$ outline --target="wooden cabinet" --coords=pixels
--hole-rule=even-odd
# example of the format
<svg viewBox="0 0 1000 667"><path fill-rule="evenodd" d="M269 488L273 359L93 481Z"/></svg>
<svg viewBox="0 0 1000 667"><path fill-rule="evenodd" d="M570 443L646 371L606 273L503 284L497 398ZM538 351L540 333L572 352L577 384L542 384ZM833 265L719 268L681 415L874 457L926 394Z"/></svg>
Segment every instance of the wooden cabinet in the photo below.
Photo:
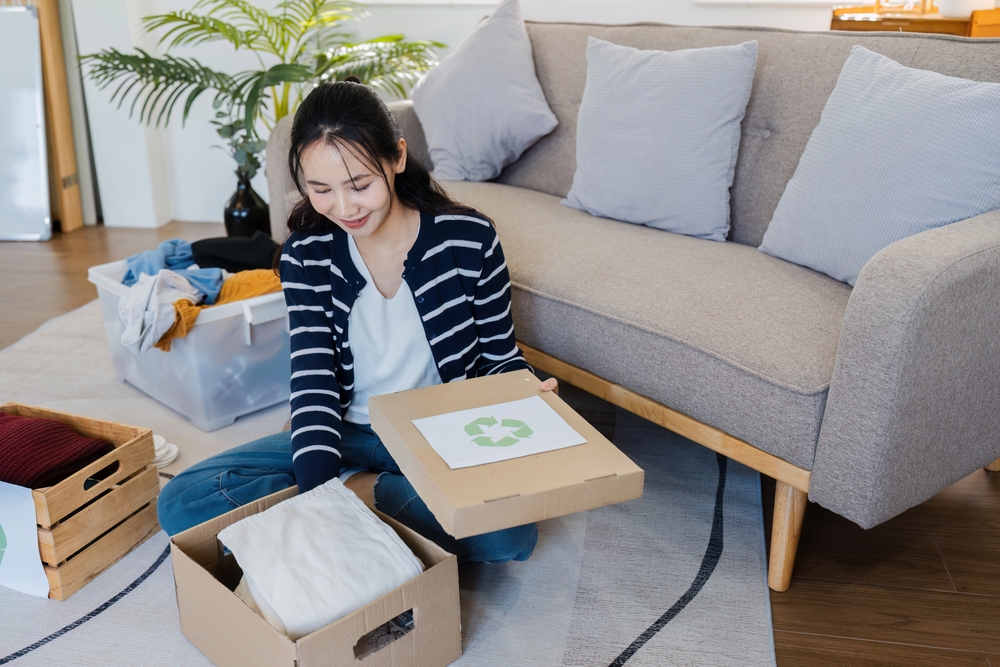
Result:
<svg viewBox="0 0 1000 667"><path fill-rule="evenodd" d="M831 30L854 31L891 31L932 33L971 37L1000 37L1000 9L988 10L974 12L972 17L964 19L946 18L937 13L920 15L904 14L880 14L875 12L874 6L835 7L831 22Z"/></svg>
<svg viewBox="0 0 1000 667"><path fill-rule="evenodd" d="M969 37L1000 37L1000 9L980 11L973 12L970 22Z"/></svg>

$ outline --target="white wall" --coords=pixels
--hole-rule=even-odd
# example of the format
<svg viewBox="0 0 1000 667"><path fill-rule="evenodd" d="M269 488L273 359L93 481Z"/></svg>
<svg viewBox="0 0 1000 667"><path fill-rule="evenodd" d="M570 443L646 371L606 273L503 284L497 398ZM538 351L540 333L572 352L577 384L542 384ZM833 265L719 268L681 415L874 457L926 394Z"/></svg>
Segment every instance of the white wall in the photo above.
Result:
<svg viewBox="0 0 1000 667"><path fill-rule="evenodd" d="M161 184L167 176L163 163L158 158L160 140L158 133L129 120L127 111L101 101L107 98L92 81L84 80L84 94L89 108L94 110L89 119L99 189L109 195L102 201L105 221L110 226L155 227L169 221L171 212L169 197ZM104 48L131 49L133 45L129 16L124 0L75 0L73 5L78 47L81 53L89 53Z"/></svg>
<svg viewBox="0 0 1000 667"><path fill-rule="evenodd" d="M105 224L119 226L156 226L172 220L221 222L224 205L235 187L235 164L224 150L209 121L213 116L210 93L202 94L182 128L178 112L168 128L158 130L145 128L109 103L110 91L98 91L92 82L84 82ZM824 30L829 28L830 9L836 0L520 0L526 20L613 23L649 21L691 25L754 25L806 30ZM429 39L456 46L497 3L480 0L369 0L370 15L354 26L357 36L364 39L400 32L412 39ZM155 40L142 36L137 23L142 16L190 7L194 0L74 0L77 37L82 54L112 46L124 50L135 45L154 52ZM231 72L258 66L253 54L235 54L230 47L219 43L178 51L175 55L197 57L201 63ZM252 185L266 198L267 189L262 170ZM275 0L255 0L262 7L273 6Z"/></svg>
<svg viewBox="0 0 1000 667"><path fill-rule="evenodd" d="M685 25L728 25L763 26L802 30L829 30L832 5L852 4L848 1L826 2L822 0L622 0L523 0L523 12L527 20L631 23L649 21Z"/></svg>
<svg viewBox="0 0 1000 667"><path fill-rule="evenodd" d="M113 86L100 91L90 79L85 79L84 85L97 177L105 223L110 226L159 226L171 220L219 222L226 202L235 189L235 163L220 146L224 145L208 121L214 117L211 92L203 93L192 108L186 124L181 123L182 102L178 104L168 127L159 129L144 127L136 117L129 117L127 104L120 109L110 102ZM86 54L112 47L125 51L137 47L156 53L156 39L142 33L139 22L143 16L189 7L194 2L182 0L74 0L74 17L80 54ZM233 72L258 66L256 59L251 53L235 53L223 44L207 44L193 49L175 50L174 55L195 57L205 65ZM252 184L258 192L267 193L266 182L262 171Z"/></svg>

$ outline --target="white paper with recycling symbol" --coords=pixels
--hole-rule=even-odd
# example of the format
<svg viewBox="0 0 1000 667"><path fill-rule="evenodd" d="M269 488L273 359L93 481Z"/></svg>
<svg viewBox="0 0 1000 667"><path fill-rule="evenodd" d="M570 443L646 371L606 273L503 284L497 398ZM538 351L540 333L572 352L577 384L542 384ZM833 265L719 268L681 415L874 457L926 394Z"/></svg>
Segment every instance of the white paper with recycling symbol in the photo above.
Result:
<svg viewBox="0 0 1000 667"><path fill-rule="evenodd" d="M34 504L31 489L0 481L0 585L37 597L47 598L49 591L48 580L40 557Z"/></svg>
<svg viewBox="0 0 1000 667"><path fill-rule="evenodd" d="M585 443L585 439L571 427L539 396L413 420L411 421L452 470L501 461L569 447Z"/></svg>

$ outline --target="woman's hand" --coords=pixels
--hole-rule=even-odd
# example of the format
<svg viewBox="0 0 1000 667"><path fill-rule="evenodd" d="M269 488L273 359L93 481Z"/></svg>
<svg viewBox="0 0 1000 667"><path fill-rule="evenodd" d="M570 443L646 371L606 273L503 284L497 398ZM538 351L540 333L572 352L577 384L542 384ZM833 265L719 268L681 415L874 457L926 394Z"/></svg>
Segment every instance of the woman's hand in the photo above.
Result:
<svg viewBox="0 0 1000 667"><path fill-rule="evenodd" d="M546 380L541 382L540 386L540 390L544 392L551 391L558 395L558 380L555 378L550 378Z"/></svg>

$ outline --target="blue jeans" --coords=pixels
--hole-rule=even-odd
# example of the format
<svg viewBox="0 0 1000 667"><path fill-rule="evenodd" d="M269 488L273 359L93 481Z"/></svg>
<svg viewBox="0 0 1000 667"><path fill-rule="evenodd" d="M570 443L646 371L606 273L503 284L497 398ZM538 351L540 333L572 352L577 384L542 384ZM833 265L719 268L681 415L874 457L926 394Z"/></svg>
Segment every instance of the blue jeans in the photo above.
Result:
<svg viewBox="0 0 1000 667"><path fill-rule="evenodd" d="M176 476L161 491L158 502L159 523L169 535L175 534L295 484L290 432L282 432L233 448L199 463ZM538 537L536 525L530 524L457 540L445 532L400 470L378 437L369 427L343 422L341 448L344 467L363 466L380 473L375 488L376 508L458 556L459 563L469 561L498 563L513 560L526 560L532 552Z"/></svg>

